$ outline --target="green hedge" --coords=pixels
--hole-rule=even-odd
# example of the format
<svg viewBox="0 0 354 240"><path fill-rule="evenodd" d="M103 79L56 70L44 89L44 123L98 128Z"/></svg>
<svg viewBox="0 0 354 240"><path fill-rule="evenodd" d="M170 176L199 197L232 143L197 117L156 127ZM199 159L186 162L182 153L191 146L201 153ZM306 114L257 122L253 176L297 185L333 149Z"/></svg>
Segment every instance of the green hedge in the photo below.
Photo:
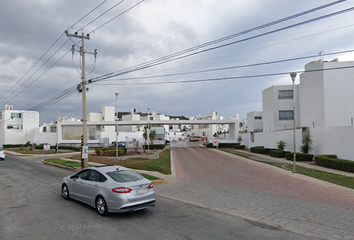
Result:
<svg viewBox="0 0 354 240"><path fill-rule="evenodd" d="M336 155L332 154L328 154L326 155L316 155L315 157L315 161L317 165L329 168L340 170L348 172L354 172L354 161L347 160L343 159L338 159Z"/></svg>
<svg viewBox="0 0 354 240"><path fill-rule="evenodd" d="M272 150L276 150L278 149L268 148L264 148L264 146L254 146L256 147L252 147L250 148L251 152L255 153L264 154L270 154L268 153Z"/></svg>
<svg viewBox="0 0 354 240"><path fill-rule="evenodd" d="M290 153L288 151L274 150L270 150L269 153L271 157L282 158L284 158L286 154L286 153Z"/></svg>
<svg viewBox="0 0 354 240"><path fill-rule="evenodd" d="M245 149L245 145L234 145L234 149Z"/></svg>
<svg viewBox="0 0 354 240"><path fill-rule="evenodd" d="M16 148L25 147L28 145L22 144L5 144L4 143L3 148Z"/></svg>
<svg viewBox="0 0 354 240"><path fill-rule="evenodd" d="M236 145L241 145L238 143L219 143L219 148L228 148L228 147L232 148Z"/></svg>
<svg viewBox="0 0 354 240"><path fill-rule="evenodd" d="M312 161L314 156L313 154L296 153L296 161ZM287 154L286 152L286 156L285 154L287 160L293 160L294 158L294 156L292 152L288 152Z"/></svg>
<svg viewBox="0 0 354 240"><path fill-rule="evenodd" d="M149 145L149 147L150 150L159 149L164 149L165 145L163 144L153 144ZM148 145L143 145L143 148L148 149Z"/></svg>
<svg viewBox="0 0 354 240"><path fill-rule="evenodd" d="M99 149L95 149L96 156L112 156L112 157L116 156L116 149L114 148L97 148ZM118 150L118 156L122 156L126 155L127 149L128 148L123 147L119 147Z"/></svg>

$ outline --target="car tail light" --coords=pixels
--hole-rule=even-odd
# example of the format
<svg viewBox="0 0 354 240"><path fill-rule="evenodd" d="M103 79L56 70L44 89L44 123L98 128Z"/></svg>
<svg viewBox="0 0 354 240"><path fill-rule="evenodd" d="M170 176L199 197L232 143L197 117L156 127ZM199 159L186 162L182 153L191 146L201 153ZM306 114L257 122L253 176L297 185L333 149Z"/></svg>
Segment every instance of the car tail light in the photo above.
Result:
<svg viewBox="0 0 354 240"><path fill-rule="evenodd" d="M150 189L152 189L154 187L152 182L148 187Z"/></svg>
<svg viewBox="0 0 354 240"><path fill-rule="evenodd" d="M132 191L132 189L123 187L119 187L121 188L116 188L112 189L112 192L119 193L128 193Z"/></svg>

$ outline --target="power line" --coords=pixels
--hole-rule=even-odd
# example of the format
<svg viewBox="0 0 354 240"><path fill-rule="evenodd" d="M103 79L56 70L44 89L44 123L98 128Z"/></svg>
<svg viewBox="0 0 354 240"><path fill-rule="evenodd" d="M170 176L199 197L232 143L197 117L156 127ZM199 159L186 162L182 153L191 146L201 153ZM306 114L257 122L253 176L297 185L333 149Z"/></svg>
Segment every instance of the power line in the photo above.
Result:
<svg viewBox="0 0 354 240"><path fill-rule="evenodd" d="M103 13L99 15L99 16L95 18L85 25L78 30L75 32L77 32L84 29L86 27L98 19L104 15L108 12L110 11L119 5L123 2L125 1L123 0L119 2L107 10Z"/></svg>
<svg viewBox="0 0 354 240"><path fill-rule="evenodd" d="M293 61L302 60L310 58L318 57L318 54L314 55L305 56L287 59L283 59L279 60L264 62L241 65L225 67L221 68L207 69L196 71L177 73L158 75L147 76L141 77L134 77L128 78L112 79L108 78L106 79L102 79L89 81L89 83L93 83L100 82L106 80L122 81L131 80L149 79L153 78L170 77L178 76L183 75L193 74L210 72L219 71L229 70L241 68L252 67L266 65L281 63ZM322 54L320 55L322 56L326 56L342 54L347 53L354 52L354 48L350 50L340 51L330 53Z"/></svg>
<svg viewBox="0 0 354 240"><path fill-rule="evenodd" d="M6 91L6 92L0 99L1 103L6 102L8 97L6 98L7 95L12 94L18 90L24 83L23 83L15 89L14 89L25 76L39 63L42 59L55 45L61 38L65 33L63 32L54 42L41 56L26 72L10 89ZM89 12L68 28L69 29L73 27L82 20L89 15L99 7L104 4L107 0L105 0ZM43 63L35 72L35 73L30 76L25 82L26 82L37 72L45 65ZM44 63L46 63L56 54L54 54ZM56 53L62 48L64 44L55 52ZM11 90L13 90L12 93L11 92L10 94ZM12 97L10 100L13 99ZM68 41L64 42L67 43L67 42ZM43 75L42 73L41 77ZM38 79L37 77L36 81Z"/></svg>
<svg viewBox="0 0 354 240"><path fill-rule="evenodd" d="M211 45L237 37L248 33L281 23L313 12L335 5L344 2L348 0L340 0L327 4L305 11L284 18L268 23L249 29L244 31L211 41L206 43L171 54L157 59L128 68L115 72L110 73L91 79L93 80L113 75L114 76L122 75L128 73L144 69L162 64L168 62L176 60L214 49L208 49L201 51L197 53L186 55L182 57L175 58L182 55Z"/></svg>
<svg viewBox="0 0 354 240"><path fill-rule="evenodd" d="M116 16L103 24L93 30L88 33L89 34L90 34L96 31L106 25L111 22L117 18L121 16L132 9L144 2L146 0L142 0L126 10Z"/></svg>
<svg viewBox="0 0 354 240"><path fill-rule="evenodd" d="M133 83L119 84L121 83L113 84L94 84L97 85L118 85L122 86L135 85L150 85L171 84L191 83L206 82L213 82L231 80L241 79L252 78L267 77L274 76L287 75L293 72L300 73L302 73L307 72L305 73L324 71L338 70L345 69L350 69L354 68L354 66L347 66L345 67L328 68L324 69L307 70L299 71L283 72L273 73L269 73L253 75L241 76L235 76L216 78L199 79L185 80L173 81L155 82Z"/></svg>

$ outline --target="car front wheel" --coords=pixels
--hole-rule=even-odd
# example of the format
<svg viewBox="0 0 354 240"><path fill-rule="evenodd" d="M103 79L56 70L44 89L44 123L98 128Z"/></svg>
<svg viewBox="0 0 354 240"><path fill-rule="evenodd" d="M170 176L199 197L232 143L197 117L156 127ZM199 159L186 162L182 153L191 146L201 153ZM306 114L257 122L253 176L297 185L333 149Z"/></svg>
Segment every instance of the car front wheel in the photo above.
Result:
<svg viewBox="0 0 354 240"><path fill-rule="evenodd" d="M98 213L102 216L104 216L108 214L108 208L106 202L103 197L99 196L96 199L96 209Z"/></svg>
<svg viewBox="0 0 354 240"><path fill-rule="evenodd" d="M69 200L70 199L69 190L66 184L63 184L62 187L62 196L65 200Z"/></svg>

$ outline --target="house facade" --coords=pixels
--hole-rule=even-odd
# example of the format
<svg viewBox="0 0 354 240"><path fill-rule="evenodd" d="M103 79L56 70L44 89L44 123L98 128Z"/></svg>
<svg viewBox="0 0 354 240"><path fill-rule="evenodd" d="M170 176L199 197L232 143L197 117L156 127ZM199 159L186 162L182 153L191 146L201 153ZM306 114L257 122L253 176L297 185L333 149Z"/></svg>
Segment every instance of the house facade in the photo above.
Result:
<svg viewBox="0 0 354 240"><path fill-rule="evenodd" d="M299 151L302 138L305 133L310 133L313 139L313 154L335 154L340 158L354 160L352 148L354 144L354 127L353 123L354 111L352 104L354 101L354 94L351 93L354 88L354 61L340 62L336 59L331 61L320 60L311 62L305 65L305 71L299 76L300 80L299 84L295 86L295 94L292 85L273 86L266 89L262 92L262 120L257 123L259 127L261 123L263 127L262 131L257 132L255 128L255 112L251 112L247 115L248 129L248 133L243 135L244 143L248 148L253 146L260 145L271 148L276 148L276 142L280 140L287 142L286 150L293 151L293 137L294 115L295 121L296 151ZM295 113L293 112L294 98L295 96ZM260 116L260 111L256 113Z"/></svg>

